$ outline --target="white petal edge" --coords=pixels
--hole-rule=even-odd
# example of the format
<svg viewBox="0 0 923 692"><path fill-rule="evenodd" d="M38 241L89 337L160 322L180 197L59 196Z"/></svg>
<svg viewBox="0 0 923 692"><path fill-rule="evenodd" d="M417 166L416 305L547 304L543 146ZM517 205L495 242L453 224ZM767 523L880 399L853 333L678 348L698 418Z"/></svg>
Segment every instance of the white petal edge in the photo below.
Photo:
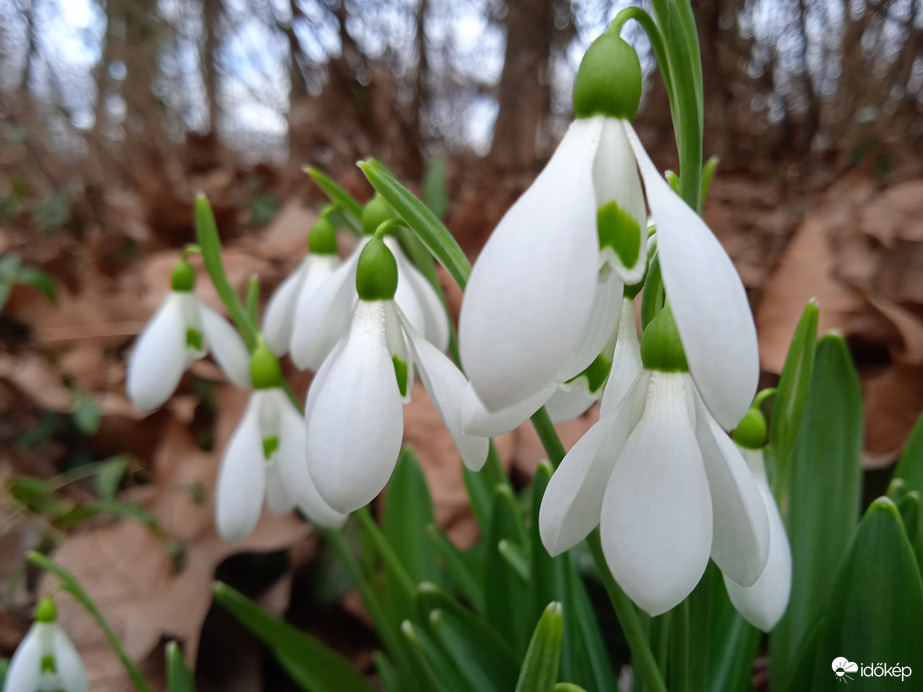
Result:
<svg viewBox="0 0 923 692"><path fill-rule="evenodd" d="M662 614L684 600L698 583L708 563L712 540L712 510L708 482L690 419L686 380L682 374L653 372L650 379L647 402L643 416L628 438L610 477L603 499L600 524L602 545L607 563L615 579L633 601L652 616Z"/></svg>
<svg viewBox="0 0 923 692"><path fill-rule="evenodd" d="M238 332L226 319L210 308L202 304L201 311L203 329L206 333L210 352L229 380L237 387L243 389L251 389L250 366L251 359L250 354L242 338Z"/></svg>
<svg viewBox="0 0 923 692"><path fill-rule="evenodd" d="M601 397L604 389L600 388L594 393L590 392L587 378L581 375L571 382L558 386L553 394L544 405L551 421L556 424L572 420L582 415Z"/></svg>
<svg viewBox="0 0 923 692"><path fill-rule="evenodd" d="M627 268L621 258L609 246L602 250L601 258L611 265L622 281L629 285L639 282L644 276L647 266L647 213L637 165L626 135L625 121L606 117L599 146L594 162L594 185L597 208L613 200L638 224L638 235L639 254L635 263Z"/></svg>
<svg viewBox="0 0 923 692"><path fill-rule="evenodd" d="M397 240L391 237L386 237L385 242L394 255L397 263L399 275L398 291L395 297L395 301L413 326L441 351L448 349L449 335L448 317L442 302L429 281L406 256ZM407 311L405 305L411 308L411 312Z"/></svg>
<svg viewBox="0 0 923 692"><path fill-rule="evenodd" d="M481 401L490 411L499 411L533 395L554 378L579 345L587 325L596 292L599 259L595 204L592 189L592 162L602 132L602 117L574 120L545 169L500 221L473 267L462 304L459 329L461 356L464 368Z"/></svg>
<svg viewBox="0 0 923 692"><path fill-rule="evenodd" d="M736 445L712 417L700 398L696 395L696 436L702 455L711 493L714 523L711 557L724 574L743 586L752 586L764 570L770 549L770 526L766 509L755 480Z"/></svg>
<svg viewBox="0 0 923 692"><path fill-rule="evenodd" d="M356 285L356 273L359 254L367 239L363 239L350 257L331 274L328 280L312 292L303 291L296 305L290 357L298 368L317 372L335 345L348 331L353 308L357 300Z"/></svg>
<svg viewBox="0 0 923 692"><path fill-rule="evenodd" d="M326 528L337 529L342 527L349 516L335 511L327 505L319 495L309 474L305 456L306 434L306 425L301 415L281 390L274 390L280 415L280 442L277 459L277 466L288 492L299 509L313 524Z"/></svg>
<svg viewBox="0 0 923 692"><path fill-rule="evenodd" d="M261 401L264 391L257 391L252 394L242 418L224 452L216 484L215 497L216 524L219 533L226 541L240 541L250 535L259 520L265 493L266 476L263 443L259 423Z"/></svg>
<svg viewBox="0 0 923 692"><path fill-rule="evenodd" d="M577 350L567 363L559 372L555 379L564 382L574 377L585 370L605 348L618 324L622 296L624 286L616 274L609 271L609 276L598 284L593 306L588 323Z"/></svg>
<svg viewBox="0 0 923 692"><path fill-rule="evenodd" d="M52 623L43 623L37 622L32 625L13 655L7 670L4 688L4 692L33 692L40 689L41 673L41 660L44 655L42 639L53 640L53 634L48 632L46 628L58 626Z"/></svg>
<svg viewBox="0 0 923 692"><path fill-rule="evenodd" d="M498 411L491 411L486 408L479 398L477 393L469 381L464 392L462 402L462 429L466 434L484 437L492 437L507 433L523 424L554 394L558 385L552 381L528 398Z"/></svg>
<svg viewBox="0 0 923 692"><path fill-rule="evenodd" d="M295 271L283 280L272 295L266 306L262 327L262 334L268 347L275 355L280 357L286 354L289 350L294 323L295 305L305 280L308 268L308 261L306 257L299 265Z"/></svg>
<svg viewBox="0 0 923 692"><path fill-rule="evenodd" d="M686 354L691 374L702 397L716 420L727 430L733 429L747 412L755 394L759 375L759 358L755 325L743 284L730 258L705 223L670 187L657 170L631 126L626 124L626 131L635 153L643 176L649 205L657 227L658 249L664 284Z"/></svg>
<svg viewBox="0 0 923 692"><path fill-rule="evenodd" d="M444 353L412 327L402 315L403 327L409 337L410 348L424 386L457 447L463 462L468 469L475 472L480 470L486 461L489 449L489 438L465 434L462 428L462 406L463 396L468 383L465 377Z"/></svg>
<svg viewBox="0 0 923 692"><path fill-rule="evenodd" d="M385 486L393 471L403 438L403 408L391 358L385 343L385 317L383 301L366 302L361 300L357 303L347 339L326 371L309 390L306 412L307 427L306 450L309 473L320 495L331 508L342 513L351 512L371 502Z"/></svg>
<svg viewBox="0 0 923 692"><path fill-rule="evenodd" d="M539 515L539 529L543 544L553 557L573 547L587 536L599 524L604 494L610 476L628 436L631 413L630 407L626 407L614 417L602 419L591 427L570 450L550 480L542 500ZM643 389L648 382L646 378L639 378L634 387Z"/></svg>
<svg viewBox="0 0 923 692"><path fill-rule="evenodd" d="M87 692L89 684L83 663L73 643L60 626L55 626L54 638L52 643L57 672L65 692Z"/></svg>
<svg viewBox="0 0 923 692"><path fill-rule="evenodd" d="M619 406L636 378L643 368L635 312L634 300L627 298L622 298L617 339L611 368L602 399L600 411L601 418L612 414Z"/></svg>
<svg viewBox="0 0 923 692"><path fill-rule="evenodd" d="M182 309L183 296L175 292L171 292L142 332L132 350L127 367L126 380L126 389L129 397L136 407L144 411L153 410L165 402L173 393L178 385L186 366L186 325Z"/></svg>

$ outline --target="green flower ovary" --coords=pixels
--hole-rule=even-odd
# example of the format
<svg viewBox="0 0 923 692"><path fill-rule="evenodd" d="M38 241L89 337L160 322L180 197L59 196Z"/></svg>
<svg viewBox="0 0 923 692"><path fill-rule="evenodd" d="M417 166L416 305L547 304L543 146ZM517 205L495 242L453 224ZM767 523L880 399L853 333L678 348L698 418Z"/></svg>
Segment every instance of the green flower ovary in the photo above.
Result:
<svg viewBox="0 0 923 692"><path fill-rule="evenodd" d="M598 115L628 120L633 119L640 103L642 87L642 70L636 51L617 35L606 33L594 41L586 52L578 70L573 93L574 114L576 118L587 118Z"/></svg>
<svg viewBox="0 0 923 692"><path fill-rule="evenodd" d="M396 293L398 281L398 272L396 260L391 252L380 237L373 237L365 246L360 255L357 268L356 285L359 298L366 301L385 300L392 300Z"/></svg>

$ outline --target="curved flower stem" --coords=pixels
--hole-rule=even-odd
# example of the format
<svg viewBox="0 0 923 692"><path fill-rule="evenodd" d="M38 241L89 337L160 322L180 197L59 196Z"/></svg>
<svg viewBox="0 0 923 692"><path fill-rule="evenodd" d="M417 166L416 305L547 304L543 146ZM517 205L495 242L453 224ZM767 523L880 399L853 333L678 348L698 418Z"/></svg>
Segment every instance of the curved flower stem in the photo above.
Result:
<svg viewBox="0 0 923 692"><path fill-rule="evenodd" d="M634 605L617 583L609 571L602 549L598 527L590 535L587 539L594 561L631 651L633 666L643 681L647 692L666 692L666 687L637 612Z"/></svg>
<svg viewBox="0 0 923 692"><path fill-rule="evenodd" d="M543 407L531 416L531 420L536 431L553 467L557 468L565 456L565 451L563 445L545 408Z"/></svg>

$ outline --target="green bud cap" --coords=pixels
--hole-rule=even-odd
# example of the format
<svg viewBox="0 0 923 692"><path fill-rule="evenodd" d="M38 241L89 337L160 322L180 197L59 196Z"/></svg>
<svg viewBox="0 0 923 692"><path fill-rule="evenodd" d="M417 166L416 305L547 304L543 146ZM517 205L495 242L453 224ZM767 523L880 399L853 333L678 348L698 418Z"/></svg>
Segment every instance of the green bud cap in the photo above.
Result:
<svg viewBox="0 0 923 692"><path fill-rule="evenodd" d="M321 216L312 227L309 235L308 246L311 253L327 255L335 255L337 252L337 246L336 229L329 219L325 216Z"/></svg>
<svg viewBox="0 0 923 692"><path fill-rule="evenodd" d="M766 445L767 429L767 424L764 415L757 405L753 405L749 410L737 427L731 434L732 439L741 447L756 450L761 449Z"/></svg>
<svg viewBox="0 0 923 692"><path fill-rule="evenodd" d="M688 372L689 368L682 344L670 306L666 304L649 323L643 333L641 340L641 356L644 369L666 372Z"/></svg>
<svg viewBox="0 0 923 692"><path fill-rule="evenodd" d="M398 274L396 259L380 237L373 237L364 247L358 260L356 285L359 298L366 301L385 300L392 300L397 290Z"/></svg>
<svg viewBox="0 0 923 692"><path fill-rule="evenodd" d="M253 387L257 390L281 386L282 376L279 361L261 339L251 357L250 373Z"/></svg>
<svg viewBox="0 0 923 692"><path fill-rule="evenodd" d="M37 607L35 615L35 621L43 623L53 623L56 619L56 608L52 599L47 597L41 601Z"/></svg>
<svg viewBox="0 0 923 692"><path fill-rule="evenodd" d="M366 235L374 234L381 224L395 217L396 215L392 207L380 194L376 193L370 201L364 207L361 220L363 231Z"/></svg>
<svg viewBox="0 0 923 692"><path fill-rule="evenodd" d="M172 273L171 282L172 290L180 292L190 292L194 290L195 280L195 271L191 264L184 257L177 262Z"/></svg>
<svg viewBox="0 0 923 692"><path fill-rule="evenodd" d="M642 74L640 62L635 50L618 36L607 32L595 40L584 55L577 73L573 94L574 114L576 118L588 118L597 114L631 121L639 108L642 90Z"/></svg>

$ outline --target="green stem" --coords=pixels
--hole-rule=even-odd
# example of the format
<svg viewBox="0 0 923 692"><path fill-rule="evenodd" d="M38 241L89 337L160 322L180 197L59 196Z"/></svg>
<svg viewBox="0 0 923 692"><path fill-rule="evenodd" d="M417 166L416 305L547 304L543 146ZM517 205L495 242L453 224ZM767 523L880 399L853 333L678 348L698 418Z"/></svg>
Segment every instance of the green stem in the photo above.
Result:
<svg viewBox="0 0 923 692"><path fill-rule="evenodd" d="M594 561L631 651L633 664L644 683L646 692L666 692L666 688L640 619L634 605L617 583L609 571L601 545L598 527L587 539Z"/></svg>
<svg viewBox="0 0 923 692"><path fill-rule="evenodd" d="M32 550L27 556L28 560L40 568L52 573L59 579L63 588L69 592L84 608L97 623L111 648L115 652L129 676L137 692L152 692L140 671L123 648L117 637L102 615L97 606L72 574L48 557Z"/></svg>
<svg viewBox="0 0 923 692"><path fill-rule="evenodd" d="M355 511L353 515L370 540L389 571L395 575L401 586L411 599L416 590L416 586L401 561L394 552L392 547L371 515L367 505Z"/></svg>
<svg viewBox="0 0 923 692"><path fill-rule="evenodd" d="M545 408L541 407L537 412L532 415L531 420L534 427L553 467L557 468L565 456L565 451L562 443Z"/></svg>

